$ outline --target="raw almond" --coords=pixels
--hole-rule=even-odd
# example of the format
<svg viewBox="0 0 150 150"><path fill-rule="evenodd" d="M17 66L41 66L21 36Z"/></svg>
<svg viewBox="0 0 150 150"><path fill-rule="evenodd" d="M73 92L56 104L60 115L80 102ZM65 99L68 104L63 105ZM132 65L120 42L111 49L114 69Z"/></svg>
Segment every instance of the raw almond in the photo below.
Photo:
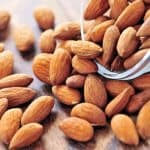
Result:
<svg viewBox="0 0 150 150"><path fill-rule="evenodd" d="M140 135L143 139L149 139L150 137L150 129L149 131L150 123L150 112L149 114L150 110L150 101L148 101L141 109L137 117L137 121L136 124L138 131Z"/></svg>
<svg viewBox="0 0 150 150"><path fill-rule="evenodd" d="M96 105L100 107L104 107L106 105L107 101L107 94L103 83L100 78L96 75L89 74L86 78L84 86L84 96L85 102L91 103Z"/></svg>
<svg viewBox="0 0 150 150"><path fill-rule="evenodd" d="M2 78L9 75L13 72L14 61L12 52L8 51L3 51L5 52L0 53L0 78Z"/></svg>
<svg viewBox="0 0 150 150"><path fill-rule="evenodd" d="M104 51L102 56L102 60L105 65L109 64L113 58L114 54L116 50L116 45L119 38L120 34L118 27L114 25L113 25L109 27L108 28L105 33L104 35L103 42L103 51Z"/></svg>
<svg viewBox="0 0 150 150"><path fill-rule="evenodd" d="M0 98L7 98L8 100L8 107L12 107L17 106L21 104L25 103L31 100L36 94L36 93L33 89L29 88L21 87L11 87L9 88L5 88L0 90Z"/></svg>
<svg viewBox="0 0 150 150"><path fill-rule="evenodd" d="M53 12L48 7L44 6L40 6L36 8L35 7L34 13L34 17L38 24L40 28L44 29L45 30L53 27L54 23L54 18L55 20Z"/></svg>
<svg viewBox="0 0 150 150"><path fill-rule="evenodd" d="M129 56L137 49L139 42L139 40L136 36L136 31L133 27L129 27L125 29L121 34L117 44L117 51L120 57L125 58Z"/></svg>
<svg viewBox="0 0 150 150"><path fill-rule="evenodd" d="M69 53L70 52L68 52L65 50L60 48L58 49L57 50L53 55L51 60L49 74L50 81L52 85L55 85L63 83L69 75L71 71L71 57Z"/></svg>
<svg viewBox="0 0 150 150"><path fill-rule="evenodd" d="M150 38L146 38L148 39L145 39L140 47L140 49L150 48Z"/></svg>
<svg viewBox="0 0 150 150"><path fill-rule="evenodd" d="M31 103L27 108L23 114L21 121L22 126L23 125L26 124L33 122L40 122L46 118L51 111L54 105L54 101L53 97L49 96L42 96L38 98Z"/></svg>
<svg viewBox="0 0 150 150"><path fill-rule="evenodd" d="M118 139L122 142L129 145L138 145L139 141L138 133L137 133L135 125L131 118L126 115L122 114L117 114L119 115L116 115L112 118L111 123L111 127L114 133L117 138Z"/></svg>
<svg viewBox="0 0 150 150"><path fill-rule="evenodd" d="M9 144L12 138L16 132L19 128L20 127L20 123L22 115L22 110L19 108L13 108L15 109L10 109L5 112L1 118L0 123L0 137L1 141L5 143L5 144Z"/></svg>
<svg viewBox="0 0 150 150"><path fill-rule="evenodd" d="M41 53L43 54L39 54L34 58L32 66L32 69L36 77L40 80L48 84L51 84L49 77L50 64L52 57L52 55L51 54Z"/></svg>
<svg viewBox="0 0 150 150"><path fill-rule="evenodd" d="M72 139L76 141L82 142L86 142L90 140L93 136L94 132L93 128L89 122L85 120L78 118L74 117L70 117L66 119L61 122L60 126L59 126L62 131L63 131L65 135Z"/></svg>
<svg viewBox="0 0 150 150"><path fill-rule="evenodd" d="M67 78L66 83L67 86L73 88L82 88L84 85L85 79L86 77L82 75L76 74L78 75L73 75Z"/></svg>
<svg viewBox="0 0 150 150"><path fill-rule="evenodd" d="M0 98L0 118L2 115L6 110L8 106L8 100L5 98Z"/></svg>
<svg viewBox="0 0 150 150"><path fill-rule="evenodd" d="M89 20L97 18L97 17L102 15L102 14L106 12L109 7L108 2L108 0L97 0L99 1L95 0L89 0L84 13L84 18L87 20Z"/></svg>
<svg viewBox="0 0 150 150"><path fill-rule="evenodd" d="M55 97L58 98L59 101L64 104L69 105L74 105L80 102L81 100L81 95L79 91L75 89L68 87L65 85L57 85L59 86L54 86L52 87L52 91Z"/></svg>
<svg viewBox="0 0 150 150"><path fill-rule="evenodd" d="M130 113L134 113L140 110L143 105L150 100L150 88L148 89L146 89L139 93L131 97L131 98L126 108L127 112Z"/></svg>
<svg viewBox="0 0 150 150"><path fill-rule="evenodd" d="M136 1L127 6L120 15L115 23L115 26L116 24L119 28L121 30L125 29L127 27L137 24L139 20L140 20L143 15L145 10L145 6L144 5L143 0L136 0Z"/></svg>
<svg viewBox="0 0 150 150"><path fill-rule="evenodd" d="M9 12L5 10L0 10L0 30L4 30L8 27L11 17Z"/></svg>
<svg viewBox="0 0 150 150"><path fill-rule="evenodd" d="M56 41L53 36L53 30L49 29L45 31L41 34L39 41L39 46L42 52L49 53L50 53L54 52L56 45Z"/></svg>
<svg viewBox="0 0 150 150"><path fill-rule="evenodd" d="M132 90L129 88L125 88L127 89L124 89L121 93L108 103L105 109L105 112L108 117L111 117L116 114L122 111L126 106L132 94L130 91Z"/></svg>
<svg viewBox="0 0 150 150"><path fill-rule="evenodd" d="M127 88L130 88L130 91L132 95L134 95L135 91L133 87L127 82L126 81L112 80L107 80L105 86L110 95L114 97L118 95L122 92Z"/></svg>
<svg viewBox="0 0 150 150"><path fill-rule="evenodd" d="M87 41L83 41L79 40L80 41L77 41L73 43L71 49L72 47L72 52L80 57L89 59L93 59L97 57L102 52L102 48L98 45L92 42Z"/></svg>
<svg viewBox="0 0 150 150"><path fill-rule="evenodd" d="M74 56L72 60L72 65L75 70L79 73L83 74L96 73L98 69L96 63L95 63L91 60L79 58L78 56Z"/></svg>
<svg viewBox="0 0 150 150"><path fill-rule="evenodd" d="M33 80L34 79L30 76L25 74L20 74L22 73L18 74L15 74L7 76L1 79L0 80L0 88L15 87L21 87L28 86Z"/></svg>
<svg viewBox="0 0 150 150"><path fill-rule="evenodd" d="M116 56L112 62L111 66L111 70L114 71L120 71L124 69L123 63L123 59L119 56Z"/></svg>
<svg viewBox="0 0 150 150"><path fill-rule="evenodd" d="M71 112L71 116L74 117L78 117L82 119L84 119L91 123L92 125L97 126L105 126L106 124L106 117L104 113L100 108L95 105L88 103L79 103L81 104L76 104L78 105L74 106Z"/></svg>
<svg viewBox="0 0 150 150"><path fill-rule="evenodd" d="M30 145L36 141L40 138L43 132L43 126L37 123L32 123L25 125L20 128L15 134L12 139L9 146L9 149L19 149Z"/></svg>

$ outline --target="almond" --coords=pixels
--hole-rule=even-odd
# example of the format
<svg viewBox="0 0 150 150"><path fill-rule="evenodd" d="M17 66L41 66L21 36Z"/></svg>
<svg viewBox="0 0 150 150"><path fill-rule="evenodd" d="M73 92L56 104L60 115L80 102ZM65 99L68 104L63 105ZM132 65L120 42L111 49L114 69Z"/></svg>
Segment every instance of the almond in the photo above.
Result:
<svg viewBox="0 0 150 150"><path fill-rule="evenodd" d="M24 74L20 74L22 73L18 74L15 74L7 76L1 79L0 80L0 88L15 87L21 87L28 86L33 80L33 78L28 75Z"/></svg>
<svg viewBox="0 0 150 150"><path fill-rule="evenodd" d="M38 24L40 28L44 29L45 30L53 27L54 25L54 18L55 20L54 15L52 11L52 9L51 11L48 7L44 6L40 6L36 8L35 7L34 13L34 17Z"/></svg>
<svg viewBox="0 0 150 150"><path fill-rule="evenodd" d="M59 126L62 131L63 131L65 135L72 139L76 141L82 142L86 142L90 140L93 136L94 132L94 130L90 123L88 121L78 118L74 117L70 117L66 119L61 122L60 126Z"/></svg>
<svg viewBox="0 0 150 150"><path fill-rule="evenodd" d="M0 98L7 98L8 100L8 106L11 107L17 106L21 104L25 103L31 100L36 94L36 93L33 89L29 88L19 87L11 87L9 88L5 88L0 90Z"/></svg>
<svg viewBox="0 0 150 150"><path fill-rule="evenodd" d="M45 31L41 34L39 41L39 46L42 52L48 53L52 53L55 49L56 45L56 41L53 36L53 30L49 29Z"/></svg>
<svg viewBox="0 0 150 150"><path fill-rule="evenodd" d="M73 43L71 49L72 47L72 52L80 57L89 59L93 59L97 57L102 52L102 48L98 45L92 42L87 41L83 41L79 40L80 41L77 41Z"/></svg>
<svg viewBox="0 0 150 150"><path fill-rule="evenodd" d="M1 141L5 143L5 144L9 144L12 138L16 132L19 128L20 127L20 123L22 115L22 110L18 108L13 108L15 109L10 109L5 112L1 118L0 123L0 137Z"/></svg>
<svg viewBox="0 0 150 150"><path fill-rule="evenodd" d="M75 21L70 22L72 21L68 22L66 22L59 25L55 28L54 35L55 38L63 40L69 40L76 39L78 35L79 37L80 33L80 26L79 22Z"/></svg>
<svg viewBox="0 0 150 150"><path fill-rule="evenodd" d="M105 32L107 29L109 27L114 24L114 20L107 20L109 21L105 21L95 26L92 31L91 36L92 41L97 42L102 42Z"/></svg>
<svg viewBox="0 0 150 150"><path fill-rule="evenodd" d="M9 12L5 10L0 10L0 30L4 30L8 27L11 17Z"/></svg>
<svg viewBox="0 0 150 150"><path fill-rule="evenodd" d="M131 118L126 115L122 114L117 114L119 115L116 115L112 118L111 123L111 127L114 133L117 138L118 139L122 142L129 145L138 145L139 141L138 133L137 133L135 125Z"/></svg>
<svg viewBox="0 0 150 150"><path fill-rule="evenodd" d="M150 9L148 9L145 14L144 18L144 22L146 20L150 17Z"/></svg>
<svg viewBox="0 0 150 150"><path fill-rule="evenodd" d="M5 98L0 98L0 117L1 117L3 113L7 110L8 104L8 100Z"/></svg>
<svg viewBox="0 0 150 150"><path fill-rule="evenodd" d="M72 60L72 65L75 70L79 73L83 74L96 73L98 69L96 63L91 60L79 58L78 56L74 56Z"/></svg>
<svg viewBox="0 0 150 150"><path fill-rule="evenodd" d="M139 40L136 36L136 31L133 27L129 27L125 29L121 34L117 44L117 49L119 56L123 57L124 58L128 57L129 56L137 49L139 42Z"/></svg>
<svg viewBox="0 0 150 150"><path fill-rule="evenodd" d="M114 71L119 71L124 70L123 61L123 60L120 56L116 56L111 64L111 70Z"/></svg>
<svg viewBox="0 0 150 150"><path fill-rule="evenodd" d="M139 93L131 97L131 98L126 108L127 112L130 113L134 113L140 110L143 105L150 100L150 88L148 89L146 89Z"/></svg>
<svg viewBox="0 0 150 150"><path fill-rule="evenodd" d="M115 26L116 24L119 28L121 30L125 29L127 27L137 24L140 19L141 19L143 15L145 10L145 6L144 5L143 0L136 0L136 1L127 6L120 15L115 23Z"/></svg>
<svg viewBox="0 0 150 150"><path fill-rule="evenodd" d="M58 98L59 101L64 104L69 105L74 105L80 102L81 100L81 95L79 91L75 89L68 87L64 85L59 85L57 86L53 86L52 88L52 92L56 98Z"/></svg>
<svg viewBox="0 0 150 150"><path fill-rule="evenodd" d="M78 105L74 106L71 112L71 116L74 117L78 117L82 119L84 119L91 123L92 125L97 126L105 126L106 124L106 117L104 113L100 108L95 105L88 103L79 103L81 104L76 104Z"/></svg>
<svg viewBox="0 0 150 150"><path fill-rule="evenodd" d="M33 47L35 39L34 40L34 35L30 27L23 25L24 26L20 26L16 27L15 31L14 32L14 38L17 49L21 51L22 52L28 51L31 50L32 46Z"/></svg>
<svg viewBox="0 0 150 150"><path fill-rule="evenodd" d="M127 88L130 88L130 91L133 96L135 92L135 91L133 87L127 82L126 81L112 80L107 80L105 86L109 94L114 97L118 95L122 92Z"/></svg>
<svg viewBox="0 0 150 150"><path fill-rule="evenodd" d="M22 126L23 125L26 124L33 122L40 122L46 118L51 111L54 105L54 101L53 97L49 96L42 96L38 98L31 103L27 108L23 114L21 121Z"/></svg>
<svg viewBox="0 0 150 150"><path fill-rule="evenodd" d="M103 63L106 65L110 63L113 58L114 54L116 50L116 45L119 38L120 34L119 30L117 26L111 25L113 26L108 27L104 35L103 42L103 49L104 51L102 57Z"/></svg>
<svg viewBox="0 0 150 150"><path fill-rule="evenodd" d="M70 52L68 52L63 49L59 48L60 49L57 49L52 57L50 65L49 76L50 80L53 86L54 85L55 85L63 83L69 75L71 71L71 57L69 53Z"/></svg>
<svg viewBox="0 0 150 150"><path fill-rule="evenodd" d="M107 94L103 83L100 78L96 75L89 74L86 78L84 86L84 96L85 102L91 103L96 105L100 107L104 107L106 105L107 99Z"/></svg>
<svg viewBox="0 0 150 150"><path fill-rule="evenodd" d="M51 84L49 77L50 64L52 57L52 55L50 54L42 53L44 54L39 54L34 58L32 66L32 69L36 77L40 80L48 84Z"/></svg>
<svg viewBox="0 0 150 150"><path fill-rule="evenodd" d="M67 86L73 88L82 88L84 85L85 79L86 77L82 75L76 74L78 75L73 75L67 78L66 83Z"/></svg>
<svg viewBox="0 0 150 150"><path fill-rule="evenodd" d="M5 52L0 53L0 78L2 78L9 75L13 72L14 61L12 52L8 51L3 51Z"/></svg>
<svg viewBox="0 0 150 150"><path fill-rule="evenodd" d="M136 124L138 131L140 135L143 139L149 139L150 137L150 129L149 131L150 123L150 112L149 114L150 110L150 101L148 101L141 109L137 117L137 121Z"/></svg>
<svg viewBox="0 0 150 150"><path fill-rule="evenodd" d="M26 125L25 125L20 128L13 137L10 143L9 148L10 149L19 149L30 145L39 139L43 132L43 126L37 123L31 123Z"/></svg>
<svg viewBox="0 0 150 150"><path fill-rule="evenodd" d="M140 49L150 48L150 38L146 38L148 39L145 39L140 47Z"/></svg>
<svg viewBox="0 0 150 150"><path fill-rule="evenodd" d="M122 111L126 106L130 98L133 93L129 92L132 90L129 88L125 88L127 89L124 89L121 93L108 103L105 109L105 113L106 113L108 117L111 117L116 114Z"/></svg>

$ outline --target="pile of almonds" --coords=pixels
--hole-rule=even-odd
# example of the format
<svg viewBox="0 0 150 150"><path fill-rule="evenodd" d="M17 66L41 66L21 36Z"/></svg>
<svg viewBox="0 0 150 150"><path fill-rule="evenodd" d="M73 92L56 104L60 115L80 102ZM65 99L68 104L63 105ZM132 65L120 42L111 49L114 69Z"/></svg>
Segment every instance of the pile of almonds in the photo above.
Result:
<svg viewBox="0 0 150 150"><path fill-rule="evenodd" d="M44 30L39 39L39 46L42 52L34 57L32 68L34 73L38 79L52 87L52 92L59 102L72 107L69 117L62 121L59 127L66 136L76 141L82 142L86 142L92 139L94 135L94 126L108 126L109 122L112 130L117 139L126 144L131 145L139 145L140 138L146 140L150 138L150 132L149 128L150 124L150 72L128 82L124 81L106 79L97 74L98 69L96 64L95 59L100 63L111 70L115 71L119 71L128 69L135 65L146 53L150 47L150 0L134 0L130 1L124 0L89 0L84 13L84 29L86 41L82 41L80 35L80 23L77 21L66 22L59 25L53 30L54 22L55 18L53 13L48 7L39 7L35 9L34 16L40 28ZM5 51L0 54L0 84L0 113L1 117L0 124L0 138L3 143L8 144L10 149L16 149L28 146L39 139L43 132L43 127L41 123L50 113L54 105L54 98L50 96L42 96L31 102L24 112L19 106L33 99L36 93L33 89L26 87L34 80L29 75L21 74L11 74L13 70L13 54L9 51ZM19 26L14 33L14 38L17 48L22 52L29 51L33 46L35 41L33 31L27 26ZM135 121L132 120L131 114L137 115ZM4 63L6 57L8 61ZM6 28L9 21L6 22ZM0 22L0 30L1 28L1 20ZM1 19L1 11L0 14Z"/></svg>

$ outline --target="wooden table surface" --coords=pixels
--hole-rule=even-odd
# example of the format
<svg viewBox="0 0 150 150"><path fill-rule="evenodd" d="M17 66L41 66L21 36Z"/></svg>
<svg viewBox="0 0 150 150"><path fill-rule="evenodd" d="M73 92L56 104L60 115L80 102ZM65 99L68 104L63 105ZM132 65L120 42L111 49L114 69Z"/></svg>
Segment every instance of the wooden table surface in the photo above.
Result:
<svg viewBox="0 0 150 150"><path fill-rule="evenodd" d="M34 81L31 85L31 87L37 90L38 96L43 95L51 95L51 88L47 85L44 84L37 79L34 75L32 71L32 61L34 56L41 52L38 47L38 38L41 33L33 17L33 9L40 4L44 5L48 5L54 12L56 17L56 24L67 20L78 19L79 13L80 0L0 0L0 7L6 9L10 11L12 16L11 20L11 24L7 32L6 36L3 36L3 33L0 33L1 40L4 40L6 49L10 50L14 53L15 59L15 67L14 72L19 73L24 73L32 75L34 77ZM44 134L40 140L31 146L23 149L24 150L146 150L150 149L150 141L143 142L142 141L138 147L130 147L121 143L116 139L112 133L111 129L108 127L95 129L95 135L93 140L89 142L85 143L80 143L67 139L62 132L58 129L58 125L64 118L68 116L71 109L63 105L59 104L56 99L55 106L51 115L47 119L43 121L45 131ZM19 52L17 50L12 39L12 31L15 26L21 24L26 24L32 27L36 38L36 41L34 50L26 54L22 54ZM0 150L7 150L8 148L0 142Z"/></svg>

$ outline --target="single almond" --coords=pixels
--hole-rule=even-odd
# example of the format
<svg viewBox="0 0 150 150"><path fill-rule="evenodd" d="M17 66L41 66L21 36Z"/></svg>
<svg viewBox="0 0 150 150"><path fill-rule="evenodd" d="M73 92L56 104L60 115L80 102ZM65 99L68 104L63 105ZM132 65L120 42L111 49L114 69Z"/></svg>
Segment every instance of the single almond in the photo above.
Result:
<svg viewBox="0 0 150 150"><path fill-rule="evenodd" d="M22 115L22 110L19 108L12 108L14 109L10 109L5 112L1 118L0 123L0 137L1 141L5 143L5 144L9 144L12 138L16 132L19 128L20 127L20 123Z"/></svg>
<svg viewBox="0 0 150 150"><path fill-rule="evenodd" d="M28 124L23 126L16 132L11 141L9 147L9 149L19 149L30 145L36 141L40 138L43 132L43 126L37 123L30 123Z"/></svg>
<svg viewBox="0 0 150 150"><path fill-rule="evenodd" d="M86 78L84 86L84 96L85 102L91 103L96 105L100 107L104 107L106 105L107 101L107 93L103 83L101 79L96 75L89 74Z"/></svg>
<svg viewBox="0 0 150 150"><path fill-rule="evenodd" d="M150 38L146 38L142 43L140 47L140 49L150 48Z"/></svg>
<svg viewBox="0 0 150 150"><path fill-rule="evenodd" d="M150 137L150 129L149 131L150 123L150 112L149 114L150 110L150 101L148 101L141 109L137 117L137 121L136 124L138 131L140 135L143 139L149 139Z"/></svg>
<svg viewBox="0 0 150 150"><path fill-rule="evenodd" d="M18 87L11 87L9 88L5 88L0 90L0 98L7 98L8 100L8 107L12 107L20 105L29 101L34 98L34 97L36 94L35 90L31 89L32 88Z"/></svg>
<svg viewBox="0 0 150 150"><path fill-rule="evenodd" d="M82 119L84 119L91 123L92 125L97 126L105 126L106 124L106 117L104 113L100 108L93 104L89 103L79 103L81 104L76 104L78 105L74 106L71 112L71 116L74 117L78 117Z"/></svg>
<svg viewBox="0 0 150 150"><path fill-rule="evenodd" d="M51 111L54 105L54 101L53 97L49 96L42 96L40 97L39 97L30 104L27 108L23 114L21 121L22 126L23 125L26 124L33 122L40 122L46 118Z"/></svg>
<svg viewBox="0 0 150 150"><path fill-rule="evenodd" d="M5 98L0 98L0 118L7 109L8 105L8 100Z"/></svg>
<svg viewBox="0 0 150 150"><path fill-rule="evenodd" d="M111 70L114 71L119 71L124 70L124 68L123 64L124 60L119 56L116 56L112 62L111 65Z"/></svg>
<svg viewBox="0 0 150 150"><path fill-rule="evenodd" d="M53 55L51 60L49 74L50 81L52 85L55 85L63 83L70 74L71 70L71 57L69 53L70 52L68 52L65 50L60 48L58 49L57 50Z"/></svg>
<svg viewBox="0 0 150 150"><path fill-rule="evenodd" d="M97 57L102 52L102 48L98 45L92 42L87 41L83 41L79 40L80 41L77 41L73 43L71 49L72 47L72 52L80 57L89 59L93 59Z"/></svg>
<svg viewBox="0 0 150 150"><path fill-rule="evenodd" d="M20 74L22 73L18 74L15 74L7 76L1 79L0 80L0 88L15 87L21 87L28 86L33 80L34 79L30 76L25 74Z"/></svg>
<svg viewBox="0 0 150 150"><path fill-rule="evenodd" d="M90 123L88 121L75 117L70 117L65 119L64 119L59 126L62 131L63 131L65 135L72 139L76 141L82 142L86 142L90 140L93 136L94 134L94 130Z"/></svg>
<svg viewBox="0 0 150 150"><path fill-rule="evenodd" d="M96 73L98 69L97 65L96 64L96 63L91 60L79 58L79 57L75 55L72 60L72 65L75 70L79 73L83 74Z"/></svg>
<svg viewBox="0 0 150 150"><path fill-rule="evenodd" d="M0 30L4 30L7 29L11 18L10 13L8 11L4 10L1 9L0 12Z"/></svg>
<svg viewBox="0 0 150 150"><path fill-rule="evenodd" d="M53 86L52 88L52 92L56 98L58 98L59 101L64 104L69 105L74 105L80 102L81 100L81 96L80 92L76 89L71 88L66 86L67 85L56 85L58 86Z"/></svg>
<svg viewBox="0 0 150 150"><path fill-rule="evenodd" d="M116 115L112 118L111 123L111 127L114 133L117 138L118 139L122 142L129 145L137 145L139 144L139 140L138 133L137 133L135 125L131 118L126 115L122 114L117 114L119 115Z"/></svg>
<svg viewBox="0 0 150 150"><path fill-rule="evenodd" d="M14 60L13 55L11 51L5 51L1 53L0 54L0 79L11 74L13 72Z"/></svg>
<svg viewBox="0 0 150 150"><path fill-rule="evenodd" d="M141 19L143 15L145 10L145 6L143 2L143 0L136 0L136 1L131 3L131 4L126 7L117 19L116 23L115 21L115 26L116 24L119 28L121 30L125 29L127 27L137 24L140 19Z"/></svg>

